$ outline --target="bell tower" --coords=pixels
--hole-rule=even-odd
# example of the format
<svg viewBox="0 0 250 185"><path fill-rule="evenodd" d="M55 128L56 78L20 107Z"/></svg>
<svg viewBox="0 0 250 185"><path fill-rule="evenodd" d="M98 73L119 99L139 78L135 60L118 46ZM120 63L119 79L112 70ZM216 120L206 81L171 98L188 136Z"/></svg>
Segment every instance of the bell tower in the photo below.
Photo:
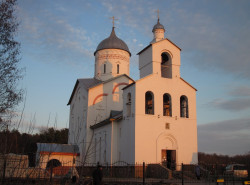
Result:
<svg viewBox="0 0 250 185"><path fill-rule="evenodd" d="M164 36L165 30L164 26L160 23L159 12L160 11L157 11L158 15L158 19L156 24L154 26L152 31L153 33L153 39L148 46L138 53L139 57L139 62L140 78L142 78L148 75L153 74L159 75L160 77L165 78L171 79L176 77L180 78L180 53L181 49L176 45Z"/></svg>

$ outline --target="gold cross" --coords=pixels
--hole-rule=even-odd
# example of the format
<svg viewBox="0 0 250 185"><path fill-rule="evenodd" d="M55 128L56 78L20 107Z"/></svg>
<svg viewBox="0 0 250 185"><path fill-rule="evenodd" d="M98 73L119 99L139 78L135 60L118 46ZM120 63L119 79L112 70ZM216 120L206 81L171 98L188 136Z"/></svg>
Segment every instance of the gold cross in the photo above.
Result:
<svg viewBox="0 0 250 185"><path fill-rule="evenodd" d="M115 20L119 20L114 18L116 17L113 16L109 18L114 20L112 20L113 26L114 27L115 27L114 24L115 24Z"/></svg>
<svg viewBox="0 0 250 185"><path fill-rule="evenodd" d="M156 10L158 19L159 21L159 11L160 13L159 9Z"/></svg>

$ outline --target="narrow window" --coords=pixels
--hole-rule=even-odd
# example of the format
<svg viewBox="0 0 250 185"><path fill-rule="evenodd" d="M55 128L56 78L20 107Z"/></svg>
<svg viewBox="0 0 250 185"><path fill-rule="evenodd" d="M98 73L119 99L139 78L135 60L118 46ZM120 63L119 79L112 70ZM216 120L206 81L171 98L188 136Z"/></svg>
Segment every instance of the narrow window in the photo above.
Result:
<svg viewBox="0 0 250 185"><path fill-rule="evenodd" d="M186 96L181 96L180 99L180 116L186 118L190 117L188 115L188 100Z"/></svg>
<svg viewBox="0 0 250 185"><path fill-rule="evenodd" d="M106 163L106 150L107 146L106 137L106 132L104 132L105 136L104 134L104 143L105 147L104 152L104 163Z"/></svg>
<svg viewBox="0 0 250 185"><path fill-rule="evenodd" d="M106 72L106 64L104 64L104 75Z"/></svg>
<svg viewBox="0 0 250 185"><path fill-rule="evenodd" d="M131 114L131 93L128 93L127 96L127 104L126 102L127 110L127 116L129 117Z"/></svg>
<svg viewBox="0 0 250 185"><path fill-rule="evenodd" d="M148 91L147 93L146 91L145 98L145 114L154 114L154 97L152 92Z"/></svg>
<svg viewBox="0 0 250 185"><path fill-rule="evenodd" d="M166 116L172 116L172 114L171 107L172 109L171 104L171 96L170 95L166 93L166 94L163 95L163 115Z"/></svg>
<svg viewBox="0 0 250 185"><path fill-rule="evenodd" d="M99 160L101 163L101 153L102 155L101 150L102 152L101 143L101 136L99 139Z"/></svg>
<svg viewBox="0 0 250 185"><path fill-rule="evenodd" d="M96 156L97 148L97 139L95 137L94 148L94 161L97 162L97 154Z"/></svg>
<svg viewBox="0 0 250 185"><path fill-rule="evenodd" d="M119 74L119 64L117 64L117 74Z"/></svg>

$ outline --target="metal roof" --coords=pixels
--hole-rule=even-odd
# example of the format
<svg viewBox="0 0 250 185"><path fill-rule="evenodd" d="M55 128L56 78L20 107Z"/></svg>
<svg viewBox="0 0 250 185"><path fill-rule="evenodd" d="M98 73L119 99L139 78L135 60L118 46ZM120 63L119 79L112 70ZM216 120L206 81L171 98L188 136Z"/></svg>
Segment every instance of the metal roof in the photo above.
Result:
<svg viewBox="0 0 250 185"><path fill-rule="evenodd" d="M124 41L118 38L115 33L114 27L113 26L110 36L102 41L101 41L96 50L94 53L94 55L95 55L97 51L104 49L120 49L128 52L130 55L131 57L131 54L127 45Z"/></svg>
<svg viewBox="0 0 250 185"><path fill-rule="evenodd" d="M151 43L139 52L136 54L139 55L151 46L158 43L166 40L170 42L171 43L181 51L181 48L179 47L173 42L167 38L165 38L157 42Z"/></svg>
<svg viewBox="0 0 250 185"><path fill-rule="evenodd" d="M112 122L113 121L117 121L121 119L122 119L123 113L123 111L121 111L111 110L109 118L106 119L100 122L90 126L91 129L94 129L99 128L108 124Z"/></svg>
<svg viewBox="0 0 250 185"><path fill-rule="evenodd" d="M81 86L83 86L87 89L97 85L101 83L102 83L102 81L95 78L88 78L86 79L78 79L79 82Z"/></svg>
<svg viewBox="0 0 250 185"><path fill-rule="evenodd" d="M88 78L84 79L77 79L76 83L73 90L68 103L67 105L69 105L71 102L73 98L73 97L78 85L85 87L85 89L88 89L92 87L102 83L102 81L95 78Z"/></svg>
<svg viewBox="0 0 250 185"><path fill-rule="evenodd" d="M52 152L69 153L80 153L79 151L79 147L77 145L65 144L48 143L37 143L37 152Z"/></svg>
<svg viewBox="0 0 250 185"><path fill-rule="evenodd" d="M165 29L163 25L161 23L160 25L159 18L156 25L154 25L152 32L153 32L157 29L163 29L165 33Z"/></svg>

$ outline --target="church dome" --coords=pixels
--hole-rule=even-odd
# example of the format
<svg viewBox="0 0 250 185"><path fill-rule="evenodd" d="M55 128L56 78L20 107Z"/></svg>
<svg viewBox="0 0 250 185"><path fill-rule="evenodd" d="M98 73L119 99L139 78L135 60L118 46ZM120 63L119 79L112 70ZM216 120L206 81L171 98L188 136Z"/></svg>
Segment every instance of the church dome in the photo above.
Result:
<svg viewBox="0 0 250 185"><path fill-rule="evenodd" d="M112 31L109 37L100 42L100 43L97 47L96 52L95 50L94 55L100 50L105 49L120 49L128 52L131 57L131 54L127 45L124 41L118 38L115 33L114 27L113 26Z"/></svg>
<svg viewBox="0 0 250 185"><path fill-rule="evenodd" d="M161 23L160 25L159 18L156 25L154 25L152 32L153 32L157 29L163 29L165 33L165 29L163 25Z"/></svg>

